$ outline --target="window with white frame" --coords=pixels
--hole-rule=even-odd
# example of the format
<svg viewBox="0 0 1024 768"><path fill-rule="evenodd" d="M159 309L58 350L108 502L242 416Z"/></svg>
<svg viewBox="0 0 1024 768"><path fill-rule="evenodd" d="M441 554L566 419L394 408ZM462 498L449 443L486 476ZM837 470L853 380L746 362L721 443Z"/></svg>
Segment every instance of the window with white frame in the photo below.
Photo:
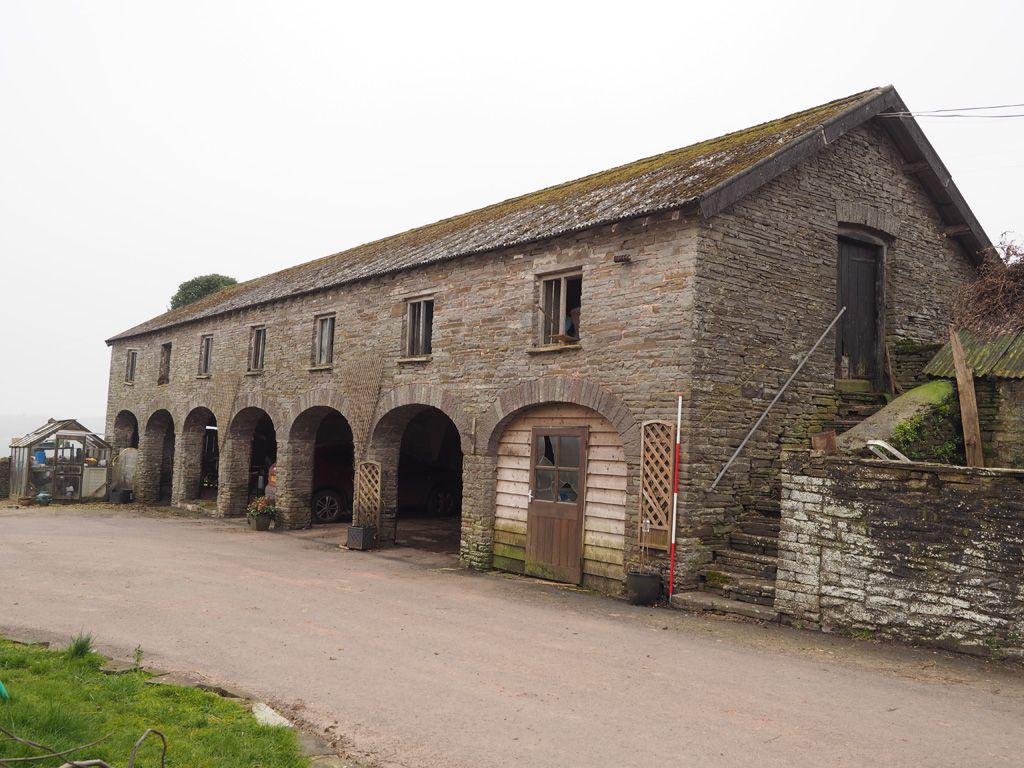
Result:
<svg viewBox="0 0 1024 768"><path fill-rule="evenodd" d="M577 343L580 337L580 321L582 290L582 275L579 271L542 279L540 285L540 303L538 307L541 315L539 343L543 345Z"/></svg>
<svg viewBox="0 0 1024 768"><path fill-rule="evenodd" d="M264 369L266 345L266 335L267 331L265 326L257 326L251 328L249 353L248 368L249 371L261 371Z"/></svg>
<svg viewBox="0 0 1024 768"><path fill-rule="evenodd" d="M417 356L426 356L432 354L432 325L434 310L434 298L419 298L407 301L406 321L405 355L412 357Z"/></svg>
<svg viewBox="0 0 1024 768"><path fill-rule="evenodd" d="M335 330L335 314L316 316L313 362L315 366L325 366L333 364L333 354Z"/></svg>
<svg viewBox="0 0 1024 768"><path fill-rule="evenodd" d="M127 350L126 356L125 375L124 381L127 383L133 383L135 379L137 362L138 350Z"/></svg>
<svg viewBox="0 0 1024 768"><path fill-rule="evenodd" d="M209 334L201 336L200 342L200 355L198 371L199 375L207 375L211 372L213 345L213 336Z"/></svg>

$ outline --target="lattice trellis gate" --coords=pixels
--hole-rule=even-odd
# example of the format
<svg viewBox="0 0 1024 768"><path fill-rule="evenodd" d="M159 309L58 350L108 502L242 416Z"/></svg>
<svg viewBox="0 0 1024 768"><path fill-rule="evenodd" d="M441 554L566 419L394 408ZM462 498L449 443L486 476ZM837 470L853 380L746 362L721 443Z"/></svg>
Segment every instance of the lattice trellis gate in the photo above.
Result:
<svg viewBox="0 0 1024 768"><path fill-rule="evenodd" d="M381 504L381 463L373 461L363 461L359 463L356 475L354 506L354 522L363 525L379 525L379 520Z"/></svg>
<svg viewBox="0 0 1024 768"><path fill-rule="evenodd" d="M670 543L670 527L672 508L674 453L675 441L673 424L663 421L651 421L642 424L640 524L638 528L639 543L646 548L668 550ZM649 530L645 531L644 521L649 521Z"/></svg>

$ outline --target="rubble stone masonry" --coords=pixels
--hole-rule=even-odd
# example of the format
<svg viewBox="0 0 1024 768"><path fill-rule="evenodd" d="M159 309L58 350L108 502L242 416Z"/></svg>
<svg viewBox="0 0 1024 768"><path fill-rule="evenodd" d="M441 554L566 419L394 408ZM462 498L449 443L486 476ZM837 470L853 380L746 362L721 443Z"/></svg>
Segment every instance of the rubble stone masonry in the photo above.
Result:
<svg viewBox="0 0 1024 768"><path fill-rule="evenodd" d="M783 475L782 512L775 608L794 622L819 627L827 631L857 633L937 646L976 654L1024 658L1024 471L976 469L928 464L913 464L801 456L790 461Z"/></svg>
<svg viewBox="0 0 1024 768"><path fill-rule="evenodd" d="M618 426L627 457L626 564L635 560L640 481L639 428L646 419L675 420L675 392L686 395L679 536L678 587L692 586L710 548L750 515L779 516L780 445L803 446L835 414L834 335L827 339L715 494L706 488L798 360L835 314L837 239L845 227L869 232L885 241L886 339L935 344L944 335L950 290L972 274L968 255L944 236L941 218L883 130L867 123L707 220L696 212L675 211L590 229L534 244L466 257L301 295L113 343L106 434L116 439L119 413L130 411L138 420L141 475L155 471L163 433L147 427L156 411L167 410L176 433L175 494L196 481L181 457L192 442L182 431L189 413L206 407L217 418L222 474L246 472L245 457L238 458L253 423L235 418L248 408L268 413L276 429L286 525L304 524L302 476L309 474L308 425L298 419L311 408L334 408L351 423L357 457L381 460L386 493L394 488L390 458L398 449L373 443L400 434L402 424L388 417L389 404L430 404L443 410L458 427L464 451L463 559L481 567L489 565L494 509L494 452L499 432L513 412L544 402L572 402L594 409ZM583 271L582 343L561 348L537 349L539 279L571 268ZM425 295L434 296L433 354L405 360L402 351L405 299ZM334 365L311 365L315 315L337 314ZM267 327L266 369L259 373L245 370L252 325ZM218 506L221 514L239 514L245 495L241 481L221 486ZM213 334L213 362L209 375L198 372L200 338ZM161 344L173 344L169 383L157 384ZM127 350L139 351L134 384L123 382Z"/></svg>

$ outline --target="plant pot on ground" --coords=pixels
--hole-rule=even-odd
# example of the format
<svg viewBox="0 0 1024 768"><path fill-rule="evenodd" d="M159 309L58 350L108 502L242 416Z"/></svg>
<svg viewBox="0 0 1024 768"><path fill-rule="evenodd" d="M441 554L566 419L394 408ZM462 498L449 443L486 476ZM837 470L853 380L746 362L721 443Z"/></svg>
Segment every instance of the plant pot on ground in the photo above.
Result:
<svg viewBox="0 0 1024 768"><path fill-rule="evenodd" d="M250 502L246 509L246 513L250 526L257 531L265 531L269 530L271 522L276 520L277 514L276 503L264 496L257 498Z"/></svg>
<svg viewBox="0 0 1024 768"><path fill-rule="evenodd" d="M635 605L654 605L661 595L662 583L661 577L652 561L650 553L650 543L652 527L650 519L645 519L641 522L639 542L639 562L628 570L626 576L626 589L628 603Z"/></svg>
<svg viewBox="0 0 1024 768"><path fill-rule="evenodd" d="M629 572L626 576L626 589L628 602L633 605L654 605L661 595L662 585L661 575L654 573Z"/></svg>

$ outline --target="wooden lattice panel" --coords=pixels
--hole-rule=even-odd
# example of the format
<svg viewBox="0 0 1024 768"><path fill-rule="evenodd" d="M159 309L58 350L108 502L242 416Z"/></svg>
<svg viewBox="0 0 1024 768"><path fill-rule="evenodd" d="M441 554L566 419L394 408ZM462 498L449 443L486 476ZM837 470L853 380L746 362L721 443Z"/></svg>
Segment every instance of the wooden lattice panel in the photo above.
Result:
<svg viewBox="0 0 1024 768"><path fill-rule="evenodd" d="M381 500L381 463L370 461L359 462L356 478L354 505L354 520L363 525L378 525Z"/></svg>
<svg viewBox="0 0 1024 768"><path fill-rule="evenodd" d="M358 355L353 355L343 371L343 382L346 399L346 414L352 429L356 446L362 446L364 450L367 445L373 417L379 398L383 364L383 358L380 354L369 353Z"/></svg>
<svg viewBox="0 0 1024 768"><path fill-rule="evenodd" d="M640 517L638 532L640 545L656 549L668 549L673 489L674 455L674 426L668 422L655 421L645 423L642 428L642 467ZM649 530L645 532L644 521L649 521Z"/></svg>

